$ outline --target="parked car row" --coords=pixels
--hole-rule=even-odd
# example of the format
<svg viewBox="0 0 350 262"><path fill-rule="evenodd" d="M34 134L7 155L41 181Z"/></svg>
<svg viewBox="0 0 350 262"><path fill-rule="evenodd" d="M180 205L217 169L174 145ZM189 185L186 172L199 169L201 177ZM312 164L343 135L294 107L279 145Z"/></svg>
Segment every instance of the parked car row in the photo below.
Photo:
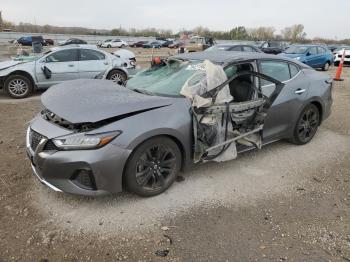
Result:
<svg viewBox="0 0 350 262"><path fill-rule="evenodd" d="M108 39L103 42L99 42L97 45L97 46L105 48L114 48L116 47L121 48L129 46L127 42L123 40L119 39Z"/></svg>

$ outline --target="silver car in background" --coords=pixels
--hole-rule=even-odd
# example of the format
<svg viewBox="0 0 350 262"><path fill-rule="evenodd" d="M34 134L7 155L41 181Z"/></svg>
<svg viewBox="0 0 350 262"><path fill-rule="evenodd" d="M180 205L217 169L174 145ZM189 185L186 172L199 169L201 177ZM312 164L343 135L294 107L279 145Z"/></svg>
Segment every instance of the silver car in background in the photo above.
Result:
<svg viewBox="0 0 350 262"><path fill-rule="evenodd" d="M128 81L126 87L116 86L113 82L104 80L76 80L54 86L42 95L43 112L30 122L27 133L27 151L33 171L40 181L54 190L83 195L98 195L121 192L124 188L141 196L152 196L162 193L174 182L179 171L195 163L213 160L228 152L232 152L231 159L235 158L237 153L255 148L282 139L287 139L297 145L307 144L314 136L319 126L330 114L332 102L332 81L328 76L294 60L261 53L221 52L214 51L183 54L172 57L161 64L139 73ZM226 75L227 80L208 91L202 92L197 102L212 101L213 105L206 107L194 107L191 99L183 96L183 87L189 84L197 85L203 81L212 81L202 77L202 66L206 64ZM215 104L225 87L231 100Z"/></svg>
<svg viewBox="0 0 350 262"><path fill-rule="evenodd" d="M102 72L106 73L106 78L115 81L124 81L128 79L129 71L135 69L135 64L130 62L130 59L122 58L99 49L95 46L83 45L71 45L67 46L53 48L40 57L32 57L32 61L27 61L19 59L10 61L0 62L0 88L3 88L8 95L13 98L24 98L28 96L36 89L47 88L51 86L68 80L83 79L92 79Z"/></svg>

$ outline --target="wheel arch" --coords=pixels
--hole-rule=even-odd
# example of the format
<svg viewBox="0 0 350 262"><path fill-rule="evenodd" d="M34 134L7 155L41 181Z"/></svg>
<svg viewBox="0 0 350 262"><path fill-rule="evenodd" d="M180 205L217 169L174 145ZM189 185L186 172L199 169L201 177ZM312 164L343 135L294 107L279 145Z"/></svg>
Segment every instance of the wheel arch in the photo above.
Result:
<svg viewBox="0 0 350 262"><path fill-rule="evenodd" d="M8 77L12 76L13 75L21 75L26 77L30 80L33 87L34 89L35 85L35 82L33 76L28 72L21 70L16 70L12 72L4 77L3 78L3 83L5 83Z"/></svg>
<svg viewBox="0 0 350 262"><path fill-rule="evenodd" d="M314 100L309 103L312 104L316 106L319 112L320 116L320 124L321 124L323 120L323 116L324 112L323 106L320 101Z"/></svg>
<svg viewBox="0 0 350 262"><path fill-rule="evenodd" d="M124 74L125 74L126 78L127 81L129 77L128 72L127 72L123 69L118 67L114 67L110 69L106 75L107 79L109 77L113 70L114 71L118 71Z"/></svg>
<svg viewBox="0 0 350 262"><path fill-rule="evenodd" d="M132 147L132 151L129 155L127 159L123 168L122 177L122 184L123 190L125 187L125 172L126 166L132 156L134 151L141 145L147 141L151 139L157 138L164 137L171 139L174 143L175 142L179 149L181 154L181 165L180 170L182 170L183 171L186 165L187 153L184 145L179 138L174 135L165 133L163 134L158 134L150 136L149 136L141 141L139 141Z"/></svg>

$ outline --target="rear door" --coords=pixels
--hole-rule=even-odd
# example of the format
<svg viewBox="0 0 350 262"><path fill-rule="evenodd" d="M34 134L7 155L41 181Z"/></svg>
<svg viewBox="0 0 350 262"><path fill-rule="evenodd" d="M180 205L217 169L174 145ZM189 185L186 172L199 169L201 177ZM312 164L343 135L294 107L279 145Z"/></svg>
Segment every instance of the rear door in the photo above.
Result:
<svg viewBox="0 0 350 262"><path fill-rule="evenodd" d="M310 47L308 51L307 50L306 59L306 64L314 68L318 66L319 60L319 55L316 47Z"/></svg>
<svg viewBox="0 0 350 262"><path fill-rule="evenodd" d="M295 119L302 108L308 92L309 82L305 80L304 74L298 65L280 60L259 60L259 72L269 76L278 80L285 84L285 85L281 92L268 111L265 121L263 136L265 142L267 142L286 137L288 137L293 130L296 119ZM263 94L269 96L275 89L275 85L270 82L262 80L260 83Z"/></svg>
<svg viewBox="0 0 350 262"><path fill-rule="evenodd" d="M327 60L327 52L325 48L321 47L317 47L318 57L317 64L318 62L317 66L319 67L323 67L325 64Z"/></svg>
<svg viewBox="0 0 350 262"><path fill-rule="evenodd" d="M108 57L103 53L97 50L87 49L79 49L80 56L78 68L79 70L79 77L81 78L90 79L88 78L93 78L100 73L106 70L110 65L110 63Z"/></svg>
<svg viewBox="0 0 350 262"><path fill-rule="evenodd" d="M38 82L38 87L46 87L68 80L73 80L79 78L78 65L78 49L66 49L64 50L60 50L49 54L45 57L36 62L36 75Z"/></svg>

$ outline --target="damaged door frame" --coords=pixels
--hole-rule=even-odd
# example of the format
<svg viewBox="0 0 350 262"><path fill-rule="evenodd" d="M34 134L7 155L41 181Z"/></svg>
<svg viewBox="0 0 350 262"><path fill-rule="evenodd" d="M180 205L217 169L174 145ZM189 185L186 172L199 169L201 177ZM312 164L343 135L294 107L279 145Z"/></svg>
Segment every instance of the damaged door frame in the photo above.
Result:
<svg viewBox="0 0 350 262"><path fill-rule="evenodd" d="M212 98L212 104L211 108L207 108L207 113L221 113L224 119L224 114L226 114L226 120L225 141L213 146L206 148L204 154L221 147L222 149L216 157L224 152L234 142L247 137L258 132L261 132L261 138L265 119L269 108L270 108L282 90L285 85L278 80L259 72L258 73L257 60L250 60L248 61L241 61L238 63L231 63L222 67L226 68L231 65L237 64L252 63L253 65L254 71L243 71L232 76L224 82L215 88L201 95L204 98ZM248 76L246 75L265 80L270 82L276 86L275 89L269 97L265 96L262 92L260 85L259 86L260 81L253 81L252 87L256 93L256 96L254 100L245 103L239 102L231 102L221 105L214 105L219 92L233 80L241 76ZM231 115L234 111L238 104L243 105L242 110L249 110L249 108L256 108L256 113L254 117L254 122L258 124L253 129L229 139L227 139L228 126L227 124ZM194 155L198 154L198 134L197 134L200 123L197 117L200 113L194 108L192 108L192 112L194 120L194 139L195 137ZM203 158L203 153L199 159L194 158L195 162L205 160L206 157ZM209 160L213 160L213 158L209 158ZM203 107L202 109L198 111L203 111ZM260 107L258 103L258 102L260 102ZM245 105L246 109L243 109Z"/></svg>

